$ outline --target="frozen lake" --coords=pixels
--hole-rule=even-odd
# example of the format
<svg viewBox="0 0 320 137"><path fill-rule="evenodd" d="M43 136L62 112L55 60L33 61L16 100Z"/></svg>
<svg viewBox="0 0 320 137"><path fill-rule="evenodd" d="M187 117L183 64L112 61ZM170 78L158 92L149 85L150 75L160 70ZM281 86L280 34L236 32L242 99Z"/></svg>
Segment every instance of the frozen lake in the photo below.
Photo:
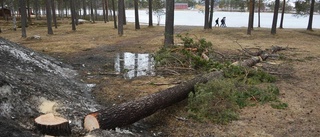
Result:
<svg viewBox="0 0 320 137"><path fill-rule="evenodd" d="M203 26L204 24L204 13L201 12L197 10L178 10L176 11L175 12L175 17L174 24L176 25L199 26ZM226 17L226 25L229 27L247 27L248 23L248 19L249 13L247 12L223 12L217 11L219 12L214 12L214 20L219 17L221 19L222 17ZM296 18L298 17L293 16L293 14L285 14L284 19L283 27L286 28L307 28L307 24L310 16ZM272 23L273 13L261 13L261 24L260 22L261 27L267 28L271 28ZM147 10L139 10L139 19L141 24L148 23L148 17ZM134 10L126 10L126 15L128 23L129 22L134 22ZM314 15L313 22L313 28L320 28L320 15ZM255 15L254 27L258 27L258 15L256 12ZM165 24L165 15L163 15L161 19L160 24L163 25ZM156 25L157 21L157 17L153 15L153 21ZM278 23L277 27L279 27L281 16L279 13L278 18ZM220 25L220 20L219 23ZM214 22L213 25L215 24Z"/></svg>

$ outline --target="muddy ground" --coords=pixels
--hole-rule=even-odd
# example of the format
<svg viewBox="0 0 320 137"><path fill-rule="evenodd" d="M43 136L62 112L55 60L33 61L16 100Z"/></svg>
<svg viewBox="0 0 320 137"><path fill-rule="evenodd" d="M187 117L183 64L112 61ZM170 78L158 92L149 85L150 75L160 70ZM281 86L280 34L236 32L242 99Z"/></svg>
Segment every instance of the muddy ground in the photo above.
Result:
<svg viewBox="0 0 320 137"><path fill-rule="evenodd" d="M304 29L277 29L277 35L270 35L270 29L260 28L255 28L251 36L246 35L246 28L214 28L211 30L203 30L202 27L176 26L175 33L189 33L191 37L199 38L203 38L213 43L213 47L217 53L232 55L237 56L244 53L240 51L243 48L269 48L273 45L288 47L287 50L279 52L282 58L275 60L269 60L263 64L273 65L269 72L277 76L277 80L276 84L280 90L280 100L288 104L290 106L284 110L274 109L268 104L254 106L241 109L240 114L240 119L232 122L226 125L220 125L212 123L202 123L189 119L182 119L187 118L186 101L180 103L170 107L140 121L144 125L140 125L140 129L158 136L235 136L244 137L248 136L267 137L273 137L292 136L303 137L320 136L320 109L316 108L320 105L320 70L320 30L308 31ZM10 29L10 24L1 22L2 32L0 36L21 44L34 50L48 54L62 61L71 65L81 73L82 80L88 83L96 84L94 91L92 91L97 101L106 106L117 104L124 102L156 92L174 85L179 82L192 78L194 73L168 73L168 75L143 76L126 79L122 76L129 70L124 70L120 73L115 71L115 58L117 54L121 54L125 52L140 53L142 54L147 53L151 54L161 48L163 41L163 32L164 28L159 26L153 27L142 26L142 30L134 30L134 24L125 25L124 36L120 37L117 34L117 30L113 28L112 23L105 24L100 22L94 24L88 23L82 24L77 27L77 31L71 31L71 25L66 21L61 21L58 28L54 30L54 35L46 35L47 28L39 23L35 23L27 28L27 34L28 38L20 38L21 34L20 29L14 31ZM31 37L38 34L41 38L40 40ZM178 38L175 38L175 43L179 43ZM138 133L137 129L133 129Z"/></svg>

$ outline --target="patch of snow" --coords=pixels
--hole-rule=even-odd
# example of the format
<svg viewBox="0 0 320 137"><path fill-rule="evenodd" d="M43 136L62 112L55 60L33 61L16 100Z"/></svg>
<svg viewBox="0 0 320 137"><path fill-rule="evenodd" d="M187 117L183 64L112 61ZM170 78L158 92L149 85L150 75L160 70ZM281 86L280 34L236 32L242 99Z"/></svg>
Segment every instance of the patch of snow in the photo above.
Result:
<svg viewBox="0 0 320 137"><path fill-rule="evenodd" d="M57 114L57 112L55 111L58 105L58 103L54 101L47 100L46 98L42 97L38 99L40 100L38 101L42 104L39 106L39 111L43 113L52 113Z"/></svg>
<svg viewBox="0 0 320 137"><path fill-rule="evenodd" d="M6 45L6 43L5 43L0 47L0 51L1 50L9 51L15 58L23 60L29 63L32 63L49 72L51 72L55 74L59 74L63 76L64 77L72 78L73 77L77 74L76 71L73 70L68 68L64 68L54 63L47 59L43 58L37 58L33 57L34 53L35 52L30 53L30 55L29 55L22 51L18 50ZM2 45L2 42L1 43Z"/></svg>
<svg viewBox="0 0 320 137"><path fill-rule="evenodd" d="M0 87L0 95L3 96L13 93L11 91L11 87L8 85L2 85L4 86Z"/></svg>
<svg viewBox="0 0 320 137"><path fill-rule="evenodd" d="M134 135L131 131L123 129L117 128L114 130L118 133L130 134Z"/></svg>

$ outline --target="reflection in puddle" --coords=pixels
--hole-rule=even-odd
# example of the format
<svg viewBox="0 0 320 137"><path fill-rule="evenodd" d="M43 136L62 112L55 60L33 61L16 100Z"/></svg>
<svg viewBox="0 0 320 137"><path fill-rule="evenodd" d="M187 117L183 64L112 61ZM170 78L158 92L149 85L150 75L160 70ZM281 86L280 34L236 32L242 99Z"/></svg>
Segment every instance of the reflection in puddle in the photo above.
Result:
<svg viewBox="0 0 320 137"><path fill-rule="evenodd" d="M124 78L129 79L140 76L153 76L155 75L154 68L154 61L153 57L149 54L141 54L125 52L126 53L118 53L115 58L115 65L114 63L115 71L118 73L124 74Z"/></svg>

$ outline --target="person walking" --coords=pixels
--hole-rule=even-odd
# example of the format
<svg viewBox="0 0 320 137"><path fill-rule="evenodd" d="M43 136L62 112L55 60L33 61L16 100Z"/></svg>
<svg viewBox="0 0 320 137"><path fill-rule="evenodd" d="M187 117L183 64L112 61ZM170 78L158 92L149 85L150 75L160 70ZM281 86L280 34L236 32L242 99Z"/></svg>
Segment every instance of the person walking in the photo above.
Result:
<svg viewBox="0 0 320 137"><path fill-rule="evenodd" d="M226 17L224 17L221 19L221 23L220 27L226 27Z"/></svg>
<svg viewBox="0 0 320 137"><path fill-rule="evenodd" d="M218 26L219 28L219 19L218 17L215 21L216 25L215 23L215 27Z"/></svg>

